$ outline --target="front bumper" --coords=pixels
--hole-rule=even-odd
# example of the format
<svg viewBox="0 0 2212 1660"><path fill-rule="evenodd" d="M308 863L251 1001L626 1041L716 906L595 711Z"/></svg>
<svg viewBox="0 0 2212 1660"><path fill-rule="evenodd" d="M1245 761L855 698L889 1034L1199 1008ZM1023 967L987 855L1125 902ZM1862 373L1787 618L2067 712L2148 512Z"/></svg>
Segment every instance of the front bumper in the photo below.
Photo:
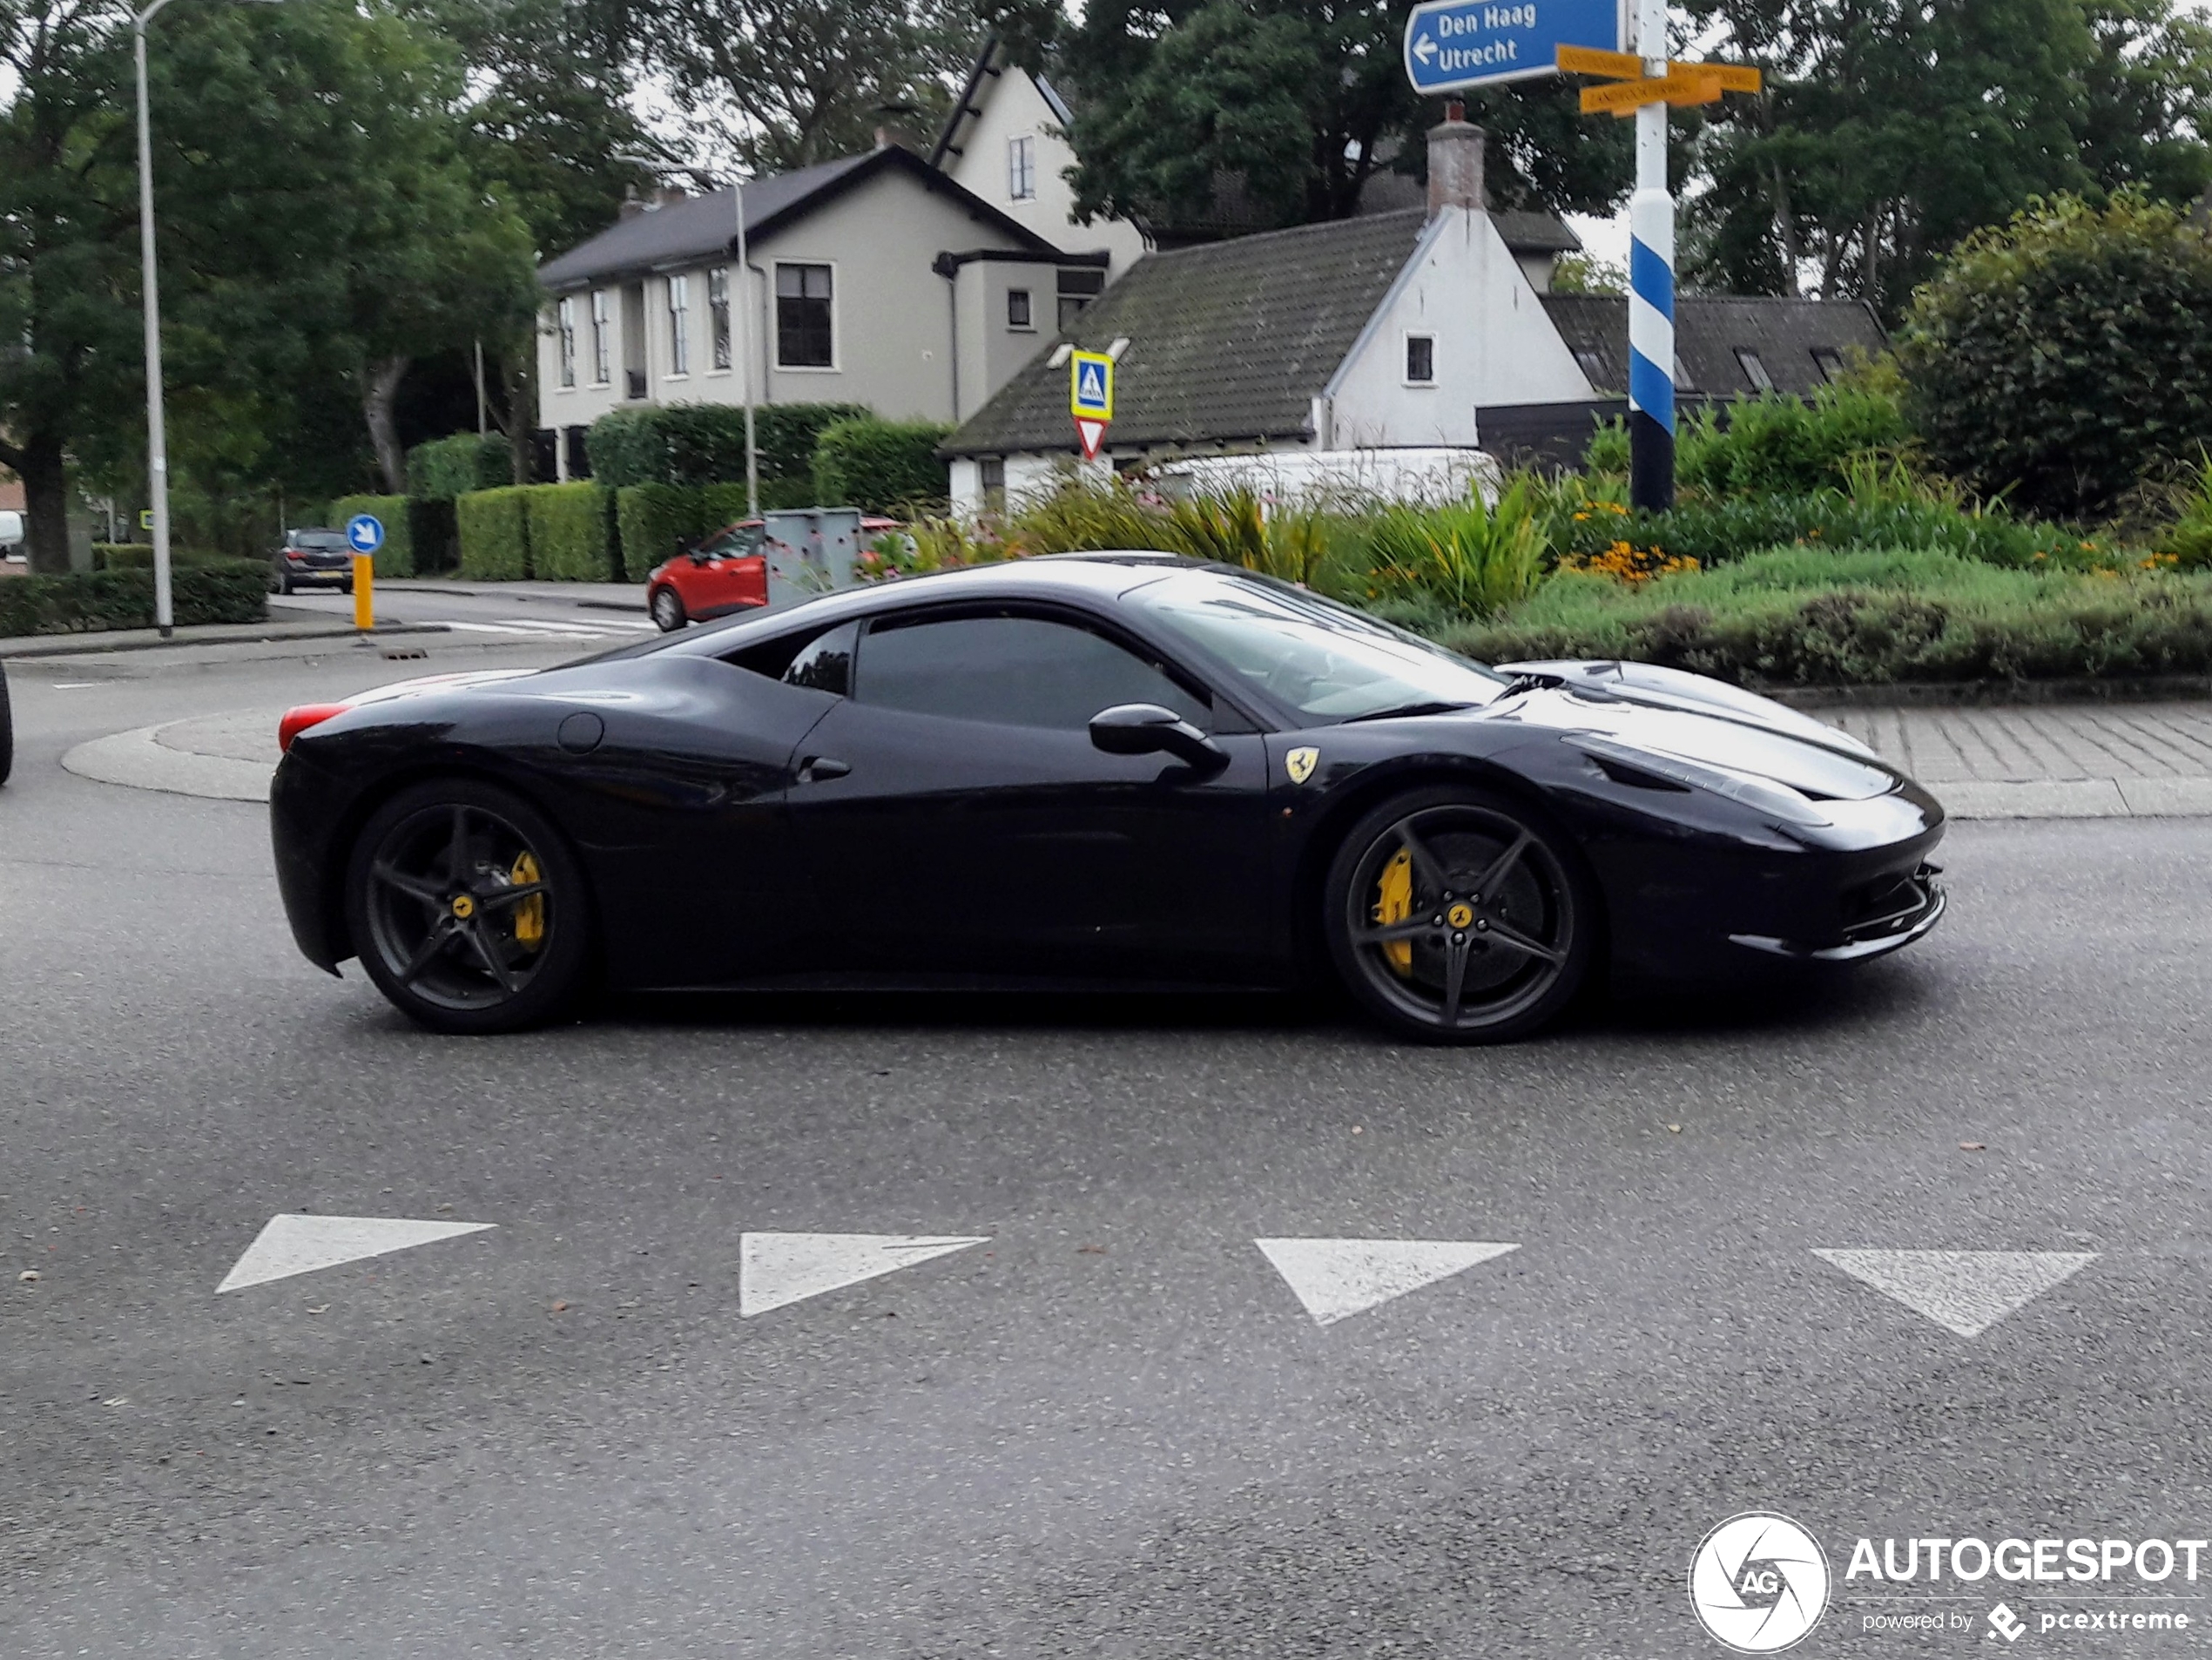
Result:
<svg viewBox="0 0 2212 1660"><path fill-rule="evenodd" d="M1937 880L1940 868L1923 863L1900 884L1899 904L1878 915L1863 919L1847 928L1842 942L1817 945L1797 942L1773 936L1751 934L1730 934L1730 943L1791 960L1811 962L1855 962L1882 955L1915 942L1933 929L1947 908L1947 893Z"/></svg>

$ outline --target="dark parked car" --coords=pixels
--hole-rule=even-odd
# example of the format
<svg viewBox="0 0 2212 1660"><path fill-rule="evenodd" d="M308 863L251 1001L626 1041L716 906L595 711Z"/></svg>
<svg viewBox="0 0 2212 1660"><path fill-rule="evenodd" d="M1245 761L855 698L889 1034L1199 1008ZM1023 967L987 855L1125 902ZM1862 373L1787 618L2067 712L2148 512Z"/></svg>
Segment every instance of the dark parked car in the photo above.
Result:
<svg viewBox="0 0 2212 1660"><path fill-rule="evenodd" d="M326 969L356 955L389 1000L425 1026L461 1032L506 1029L553 1016L595 977L618 987L1291 987L1332 976L1385 1024L1426 1040L1494 1041L1527 1034L1557 1015L1600 966L1668 982L1867 959L1925 935L1946 906L1927 859L1945 829L1937 801L1854 739L1777 704L1688 673L1608 661L1487 668L1303 590L1231 568L1137 552L1035 558L870 586L644 642L557 669L435 678L287 715L270 808L281 895L300 949Z"/></svg>
<svg viewBox="0 0 2212 1660"><path fill-rule="evenodd" d="M349 594L353 588L352 551L343 530L320 528L291 530L273 560L272 591L287 595L302 587L334 587Z"/></svg>

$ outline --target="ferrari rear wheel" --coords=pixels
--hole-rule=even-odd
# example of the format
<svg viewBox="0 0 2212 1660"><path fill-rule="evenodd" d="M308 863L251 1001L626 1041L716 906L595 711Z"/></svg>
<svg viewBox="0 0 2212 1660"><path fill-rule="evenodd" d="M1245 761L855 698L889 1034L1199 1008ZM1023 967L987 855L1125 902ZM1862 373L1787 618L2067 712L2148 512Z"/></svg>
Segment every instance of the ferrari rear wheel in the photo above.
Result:
<svg viewBox="0 0 2212 1660"><path fill-rule="evenodd" d="M389 1001L418 1023L445 1033L484 1034L521 1029L552 1019L572 1002L586 977L590 918L577 862L553 827L529 803L497 786L452 779L428 782L402 792L373 814L355 844L347 877L346 900L353 942L365 968Z"/></svg>
<svg viewBox="0 0 2212 1660"><path fill-rule="evenodd" d="M1393 1029L1426 1041L1453 1043L1504 1043L1536 1030L1562 1011L1588 975L1597 930L1596 903L1572 850L1549 825L1518 802L1471 787L1441 786L1410 793L1381 805L1356 825L1333 860L1325 885L1325 923L1332 959L1347 989L1360 1003Z"/></svg>
<svg viewBox="0 0 2212 1660"><path fill-rule="evenodd" d="M671 587L664 586L654 592L650 607L652 619L662 631L673 631L685 626L688 619L685 607L680 595Z"/></svg>

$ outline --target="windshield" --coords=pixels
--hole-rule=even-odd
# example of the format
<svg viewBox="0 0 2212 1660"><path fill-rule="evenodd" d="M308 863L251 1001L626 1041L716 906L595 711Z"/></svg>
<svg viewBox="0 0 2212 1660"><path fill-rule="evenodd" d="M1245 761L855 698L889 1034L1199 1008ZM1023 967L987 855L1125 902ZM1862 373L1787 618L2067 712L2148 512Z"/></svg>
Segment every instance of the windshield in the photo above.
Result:
<svg viewBox="0 0 2212 1660"><path fill-rule="evenodd" d="M1506 678L1403 631L1289 585L1265 580L1191 573L1167 577L1130 593L1130 601L1226 665L1241 683L1318 721L1338 722L1396 712L1487 704L1501 693Z"/></svg>
<svg viewBox="0 0 2212 1660"><path fill-rule="evenodd" d="M303 550L343 550L348 545L344 534L334 530L304 530L293 532L292 541L293 545Z"/></svg>

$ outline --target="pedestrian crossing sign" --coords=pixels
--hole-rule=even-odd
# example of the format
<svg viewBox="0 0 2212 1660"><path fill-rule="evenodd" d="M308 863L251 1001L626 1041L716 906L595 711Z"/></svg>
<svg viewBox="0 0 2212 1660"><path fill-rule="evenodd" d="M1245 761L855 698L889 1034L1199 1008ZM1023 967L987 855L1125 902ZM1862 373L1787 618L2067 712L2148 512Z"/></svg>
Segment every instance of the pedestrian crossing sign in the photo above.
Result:
<svg viewBox="0 0 2212 1660"><path fill-rule="evenodd" d="M1071 354L1071 413L1077 417L1105 422L1112 420L1113 359L1103 353L1076 351Z"/></svg>

